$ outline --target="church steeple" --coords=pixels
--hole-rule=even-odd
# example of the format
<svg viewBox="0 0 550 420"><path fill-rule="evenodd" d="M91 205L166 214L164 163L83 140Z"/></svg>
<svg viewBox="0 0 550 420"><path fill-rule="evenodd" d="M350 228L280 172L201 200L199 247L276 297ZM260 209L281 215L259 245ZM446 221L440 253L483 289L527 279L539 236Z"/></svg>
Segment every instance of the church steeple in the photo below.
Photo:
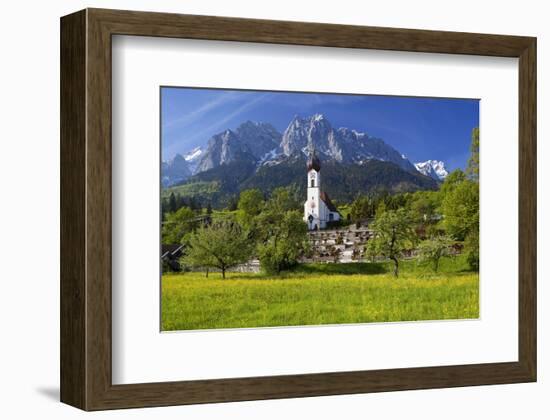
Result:
<svg viewBox="0 0 550 420"><path fill-rule="evenodd" d="M307 168L308 172L312 170L313 169L318 172L320 171L321 166L320 161L315 152L315 150L312 146L309 151L309 157L307 163Z"/></svg>

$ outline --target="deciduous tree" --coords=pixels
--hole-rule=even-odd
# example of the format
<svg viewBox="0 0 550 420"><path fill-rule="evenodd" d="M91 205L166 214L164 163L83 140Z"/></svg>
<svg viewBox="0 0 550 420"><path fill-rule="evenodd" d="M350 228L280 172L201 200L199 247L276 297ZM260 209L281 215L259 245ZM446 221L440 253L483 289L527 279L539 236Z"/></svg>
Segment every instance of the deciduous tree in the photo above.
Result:
<svg viewBox="0 0 550 420"><path fill-rule="evenodd" d="M269 273L279 273L283 270L290 268L296 264L300 256L308 250L307 231L306 224L303 222L301 213L297 211L289 211L281 213L274 209L264 211L259 217L255 225L259 228L258 237L258 255L263 270Z"/></svg>
<svg viewBox="0 0 550 420"><path fill-rule="evenodd" d="M254 217L258 215L261 211L264 205L264 198L262 192L258 189L249 189L241 192L239 198L238 205L238 209L243 213L245 217Z"/></svg>
<svg viewBox="0 0 550 420"><path fill-rule="evenodd" d="M457 240L463 241L469 233L479 230L479 184L470 180L465 180L454 185L452 189L445 194L443 199L441 208L444 217L443 224L447 233Z"/></svg>
<svg viewBox="0 0 550 420"><path fill-rule="evenodd" d="M169 213L168 212L162 226L162 244L177 244L182 243L184 237L192 232L197 226L196 214L188 207L182 207L175 212Z"/></svg>
<svg viewBox="0 0 550 420"><path fill-rule="evenodd" d="M250 240L246 232L239 224L234 221L226 220L221 220L208 226L201 226L191 235L189 239L185 257L182 259L185 264L193 266L216 268L222 272L222 278L225 278L227 270L239 264L245 263L251 258L253 250L253 244Z"/></svg>
<svg viewBox="0 0 550 420"><path fill-rule="evenodd" d="M437 272L441 258L445 256L451 255L451 247L454 242L448 235L440 235L428 239L420 243L418 249L420 253L420 261L432 264L434 271Z"/></svg>
<svg viewBox="0 0 550 420"><path fill-rule="evenodd" d="M376 255L381 255L393 261L394 265L394 276L397 277L399 273L399 260L405 250L412 248L416 240L416 236L410 214L404 209L388 210L381 213L377 212L376 219L371 225L374 235L367 243L367 254L372 257Z"/></svg>

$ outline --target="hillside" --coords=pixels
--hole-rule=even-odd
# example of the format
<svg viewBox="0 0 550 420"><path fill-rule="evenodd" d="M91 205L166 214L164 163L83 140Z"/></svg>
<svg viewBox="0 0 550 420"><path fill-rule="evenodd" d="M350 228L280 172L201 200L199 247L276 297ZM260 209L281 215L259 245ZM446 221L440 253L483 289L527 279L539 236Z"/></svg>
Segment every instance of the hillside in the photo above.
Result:
<svg viewBox="0 0 550 420"><path fill-rule="evenodd" d="M267 194L277 187L283 187L292 186L298 194L305 197L306 179L305 158L296 158L291 160L286 160L274 166L262 166L256 169L252 163L235 162L219 166L210 170L202 172L189 178L187 182L181 185L165 189L163 195L168 195L172 192L185 197L192 197L204 203L209 202L216 208L224 207L231 199L244 189L257 188ZM335 200L339 202L351 202L357 195L382 190L393 192L401 192L437 189L438 184L435 180L416 171L406 171L393 163L373 160L363 164L342 164L334 161L324 162L321 172L323 189Z"/></svg>

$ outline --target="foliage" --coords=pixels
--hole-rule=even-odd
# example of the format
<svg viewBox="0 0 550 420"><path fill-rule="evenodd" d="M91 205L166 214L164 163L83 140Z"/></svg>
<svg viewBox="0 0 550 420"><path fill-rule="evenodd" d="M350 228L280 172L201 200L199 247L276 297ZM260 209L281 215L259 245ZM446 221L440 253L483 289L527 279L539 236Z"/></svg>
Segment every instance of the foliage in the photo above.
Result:
<svg viewBox="0 0 550 420"><path fill-rule="evenodd" d="M479 230L479 184L469 180L464 180L453 185L444 196L441 208L444 216L443 223L447 233L455 239L463 241L469 233Z"/></svg>
<svg viewBox="0 0 550 420"><path fill-rule="evenodd" d="M162 226L162 244L178 244L183 242L185 237L191 233L196 228L198 223L194 212L189 207L182 207L175 212L166 214L166 216Z"/></svg>
<svg viewBox="0 0 550 420"><path fill-rule="evenodd" d="M349 213L351 220L355 222L358 221L368 219L374 217L376 207L375 206L375 201L369 197L364 195L361 195L355 199L351 205Z"/></svg>
<svg viewBox="0 0 550 420"><path fill-rule="evenodd" d="M428 223L436 221L439 215L438 213L438 209L441 203L440 193L436 191L417 191L411 195L411 198L408 203L408 207L410 210L413 218L418 221L424 223Z"/></svg>
<svg viewBox="0 0 550 420"><path fill-rule="evenodd" d="M277 187L286 186L299 205L293 209L301 207L306 190L305 173L305 160L299 158L282 162L278 165L257 167L249 162L235 161L194 175L183 184L163 190L163 196L167 201L171 192L186 198L193 197L202 203L211 202L215 209L227 208L229 204L233 205L233 197L241 191L249 189L257 189L270 196ZM324 162L322 170L323 182L323 189L329 193L333 201L351 203L360 194L371 196L378 191L386 191L392 194L428 189L437 190L437 182L414 171L407 171L392 163L373 160L362 165L356 164L343 164L335 162Z"/></svg>
<svg viewBox="0 0 550 420"><path fill-rule="evenodd" d="M239 264L247 262L251 258L253 250L252 244L246 232L235 221L223 220L216 222L209 226L202 226L191 235L185 257L182 259L184 263L191 266L210 267L219 269L222 273L222 277L225 278L226 270Z"/></svg>
<svg viewBox="0 0 550 420"><path fill-rule="evenodd" d="M239 198L238 204L238 208L242 213L245 218L255 217L260 213L264 205L264 198L262 192L258 189L250 189L248 190L241 191Z"/></svg>
<svg viewBox="0 0 550 420"><path fill-rule="evenodd" d="M421 242L418 248L420 254L419 258L419 262L423 262L431 264L435 272L438 272L440 260L443 257L451 255L451 247L454 242L450 236L442 235L440 236L436 236Z"/></svg>
<svg viewBox="0 0 550 420"><path fill-rule="evenodd" d="M198 210L202 207L202 203L206 202L210 203L213 197L218 195L220 187L217 182L212 182L208 183L204 182L197 182L195 183L187 183L185 184L162 189L161 198L162 212L163 214L176 211L182 207L188 207L194 210Z"/></svg>
<svg viewBox="0 0 550 420"><path fill-rule="evenodd" d="M272 192L267 204L268 204L268 211L284 212L301 209L301 204L299 200L290 187L276 187Z"/></svg>
<svg viewBox="0 0 550 420"><path fill-rule="evenodd" d="M479 271L479 231L476 229L471 232L466 236L465 241L465 249L467 257L467 261L470 268L475 271Z"/></svg>
<svg viewBox="0 0 550 420"><path fill-rule="evenodd" d="M466 172L468 179L478 182L479 178L479 127L477 127L472 130L470 152L470 156L467 167Z"/></svg>
<svg viewBox="0 0 550 420"><path fill-rule="evenodd" d="M394 276L397 277L399 273L399 259L404 251L412 248L416 239L416 235L410 215L405 209L400 209L396 210L388 210L376 215L376 220L370 225L375 235L367 242L367 254L371 256L380 255L393 261L394 265Z"/></svg>
<svg viewBox="0 0 550 420"><path fill-rule="evenodd" d="M467 179L465 174L462 170L458 169L448 174L440 188L440 193L442 198L454 190L456 187Z"/></svg>
<svg viewBox="0 0 550 420"><path fill-rule="evenodd" d="M267 210L260 215L256 224L259 228L258 233L259 238L258 253L262 269L266 272L271 273L279 273L283 270L290 268L297 264L298 259L308 248L307 233L307 228L302 219L301 213L297 211L288 211L280 214L277 209L278 205L274 203L274 207Z"/></svg>

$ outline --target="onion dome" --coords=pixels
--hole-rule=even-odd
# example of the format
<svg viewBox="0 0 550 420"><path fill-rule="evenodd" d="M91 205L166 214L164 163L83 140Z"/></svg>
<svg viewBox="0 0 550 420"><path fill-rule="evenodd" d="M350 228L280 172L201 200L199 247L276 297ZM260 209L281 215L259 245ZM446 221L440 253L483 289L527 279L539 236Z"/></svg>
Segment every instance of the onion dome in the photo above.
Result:
<svg viewBox="0 0 550 420"><path fill-rule="evenodd" d="M309 172L312 169L316 170L318 172L320 171L320 167L321 167L319 158L316 155L314 151L311 153L307 163L307 168Z"/></svg>

